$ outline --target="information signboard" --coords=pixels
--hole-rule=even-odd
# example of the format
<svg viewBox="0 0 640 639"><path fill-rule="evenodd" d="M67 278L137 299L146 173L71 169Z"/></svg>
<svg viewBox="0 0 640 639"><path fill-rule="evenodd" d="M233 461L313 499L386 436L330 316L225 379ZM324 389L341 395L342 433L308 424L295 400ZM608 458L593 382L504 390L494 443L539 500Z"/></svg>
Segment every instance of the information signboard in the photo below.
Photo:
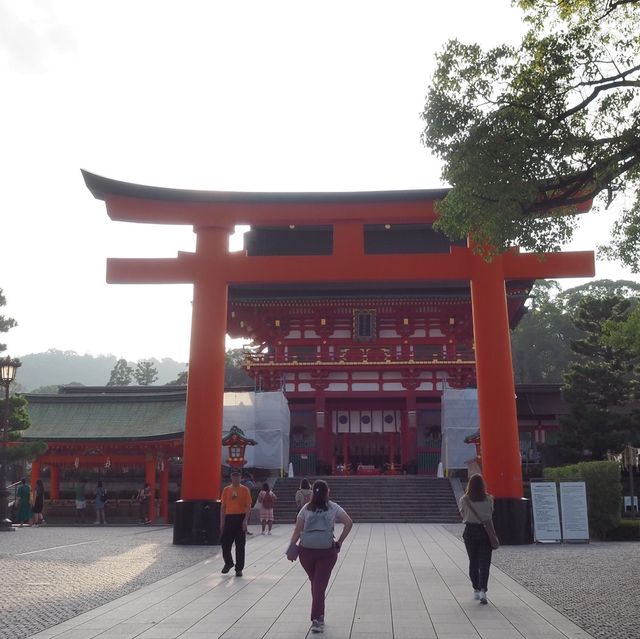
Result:
<svg viewBox="0 0 640 639"><path fill-rule="evenodd" d="M531 492L534 526L534 538L536 542L549 543L561 542L562 536L556 484L555 482L531 482Z"/></svg>
<svg viewBox="0 0 640 639"><path fill-rule="evenodd" d="M560 482L560 489L562 520L562 526L563 540L566 542L588 542L589 538L588 515L587 510L586 487L585 482L579 481L577 482Z"/></svg>

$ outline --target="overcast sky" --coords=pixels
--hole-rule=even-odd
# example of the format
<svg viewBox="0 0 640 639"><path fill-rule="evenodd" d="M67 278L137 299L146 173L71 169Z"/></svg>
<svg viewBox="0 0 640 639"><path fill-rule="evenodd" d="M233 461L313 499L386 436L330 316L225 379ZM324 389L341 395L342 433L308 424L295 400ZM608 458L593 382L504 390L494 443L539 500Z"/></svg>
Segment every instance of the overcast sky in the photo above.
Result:
<svg viewBox="0 0 640 639"><path fill-rule="evenodd" d="M325 191L430 188L441 186L439 164L420 143L421 112L436 53L452 37L488 45L517 40L522 30L519 12L506 0L424 1L254 2L176 1L0 1L1 171L0 207L2 240L0 282L9 303L1 312L17 319L19 326L0 338L13 356L54 348L137 359L154 356L188 360L191 286L118 286L105 284L105 258L169 256L195 247L191 228L115 223L107 218L104 203L94 200L81 179L80 167L116 179L161 186L223 190ZM571 249L591 249L605 237L614 217L586 215ZM599 261L597 277L632 277L617 265Z"/></svg>

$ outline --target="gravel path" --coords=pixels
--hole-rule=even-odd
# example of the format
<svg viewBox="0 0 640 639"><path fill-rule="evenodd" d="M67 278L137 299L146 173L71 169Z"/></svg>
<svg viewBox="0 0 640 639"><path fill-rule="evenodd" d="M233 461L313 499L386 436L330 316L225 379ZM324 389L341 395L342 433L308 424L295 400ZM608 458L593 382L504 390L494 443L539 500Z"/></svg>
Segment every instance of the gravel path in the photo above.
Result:
<svg viewBox="0 0 640 639"><path fill-rule="evenodd" d="M9 533L1 533L0 542L0 639L21 639L154 582L212 556L219 551L219 547L185 546L172 546L172 529L165 527L94 528L90 527L51 527L25 528Z"/></svg>
<svg viewBox="0 0 640 639"><path fill-rule="evenodd" d="M518 546L504 546L493 554L493 563L507 574L595 637L606 639L638 639L640 635L640 542L593 542L579 545L565 544ZM461 538L463 525L446 526L452 533Z"/></svg>

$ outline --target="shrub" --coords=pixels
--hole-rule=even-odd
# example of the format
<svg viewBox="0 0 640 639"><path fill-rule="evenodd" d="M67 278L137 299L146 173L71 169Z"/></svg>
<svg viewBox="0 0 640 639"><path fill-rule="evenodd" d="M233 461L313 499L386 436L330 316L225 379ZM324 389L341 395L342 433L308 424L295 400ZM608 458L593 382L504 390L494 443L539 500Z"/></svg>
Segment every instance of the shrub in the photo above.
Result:
<svg viewBox="0 0 640 639"><path fill-rule="evenodd" d="M607 532L617 527L620 522L620 506L622 498L622 490L620 476L620 468L617 462L600 461L596 462L583 462L557 468L548 468L544 470L544 479L556 481L584 480L586 485L588 516L590 531L593 536L602 539L606 537Z"/></svg>
<svg viewBox="0 0 640 639"><path fill-rule="evenodd" d="M640 541L640 519L630 520L622 520L618 526L607 533L607 540L614 541Z"/></svg>

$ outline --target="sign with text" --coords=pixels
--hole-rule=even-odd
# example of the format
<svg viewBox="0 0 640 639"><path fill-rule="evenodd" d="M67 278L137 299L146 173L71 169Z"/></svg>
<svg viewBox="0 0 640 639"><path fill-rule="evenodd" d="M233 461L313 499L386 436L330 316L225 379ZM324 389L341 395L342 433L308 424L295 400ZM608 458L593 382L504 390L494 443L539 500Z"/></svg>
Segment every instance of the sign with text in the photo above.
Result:
<svg viewBox="0 0 640 639"><path fill-rule="evenodd" d="M531 493L534 524L534 538L536 542L560 542L562 538L556 483L554 482L531 482Z"/></svg>
<svg viewBox="0 0 640 639"><path fill-rule="evenodd" d="M586 493L586 486L584 481L578 482L560 482L560 491L562 518L562 531L564 541L578 541L589 542L589 534Z"/></svg>

